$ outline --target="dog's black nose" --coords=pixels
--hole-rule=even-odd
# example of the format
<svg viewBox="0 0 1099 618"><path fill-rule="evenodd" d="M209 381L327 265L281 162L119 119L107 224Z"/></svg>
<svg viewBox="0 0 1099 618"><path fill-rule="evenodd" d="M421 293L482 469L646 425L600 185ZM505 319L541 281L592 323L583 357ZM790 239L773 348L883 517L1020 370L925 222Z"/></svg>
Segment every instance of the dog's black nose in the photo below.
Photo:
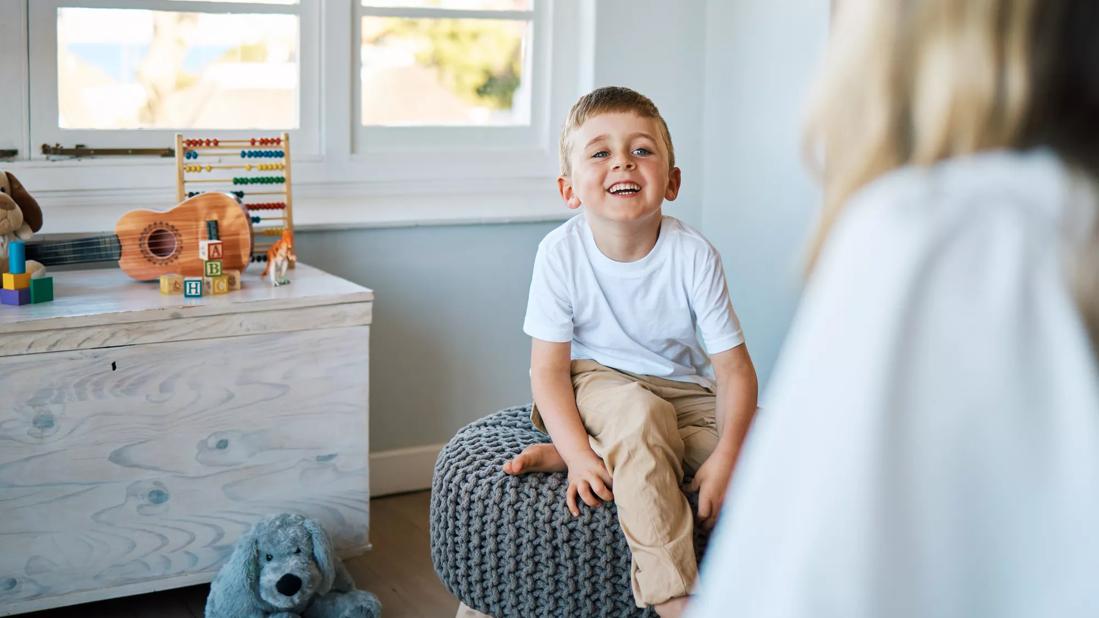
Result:
<svg viewBox="0 0 1099 618"><path fill-rule="evenodd" d="M285 574L280 578L276 584L276 588L278 592L286 596L292 596L301 589L302 582L300 578L292 574Z"/></svg>

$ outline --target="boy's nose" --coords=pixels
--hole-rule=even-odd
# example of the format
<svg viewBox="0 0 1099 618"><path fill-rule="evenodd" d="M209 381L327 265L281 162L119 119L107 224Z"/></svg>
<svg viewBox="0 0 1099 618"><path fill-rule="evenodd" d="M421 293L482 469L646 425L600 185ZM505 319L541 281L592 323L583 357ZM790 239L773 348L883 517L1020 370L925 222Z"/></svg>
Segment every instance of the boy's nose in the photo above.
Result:
<svg viewBox="0 0 1099 618"><path fill-rule="evenodd" d="M636 166L635 162L629 157L620 157L615 161L614 169L623 169L630 170L635 168Z"/></svg>

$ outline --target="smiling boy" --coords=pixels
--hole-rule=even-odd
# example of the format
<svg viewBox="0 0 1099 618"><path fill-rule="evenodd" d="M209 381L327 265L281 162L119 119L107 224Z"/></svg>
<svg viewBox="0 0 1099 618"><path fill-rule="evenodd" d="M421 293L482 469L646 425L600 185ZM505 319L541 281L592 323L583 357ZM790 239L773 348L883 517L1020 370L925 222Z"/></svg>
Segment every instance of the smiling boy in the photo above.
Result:
<svg viewBox="0 0 1099 618"><path fill-rule="evenodd" d="M614 499L620 523L632 553L631 582L638 607L653 606L662 617L680 615L697 574L691 509L678 487L685 473L693 474L693 488L699 491L699 521L710 528L716 520L740 448L756 408L757 380L727 288L719 254L698 232L662 212L662 203L676 199L681 181L668 128L652 101L629 88L600 88L581 98L573 107L561 137L561 173L556 182L567 207L584 211L548 234L538 247L523 331L532 337L531 370L534 425L549 433L553 444L533 445L503 467L508 474L568 469L567 508L578 515L577 497L592 508Z"/></svg>

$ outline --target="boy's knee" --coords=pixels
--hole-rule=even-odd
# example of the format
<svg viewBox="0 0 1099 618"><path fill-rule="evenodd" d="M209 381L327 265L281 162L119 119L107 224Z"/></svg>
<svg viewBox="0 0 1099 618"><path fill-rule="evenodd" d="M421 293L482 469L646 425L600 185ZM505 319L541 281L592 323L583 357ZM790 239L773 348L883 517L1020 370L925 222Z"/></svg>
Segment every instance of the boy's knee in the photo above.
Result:
<svg viewBox="0 0 1099 618"><path fill-rule="evenodd" d="M676 420L676 412L673 405L647 392L641 386L635 386L647 396L637 398L633 405L623 409L615 420L618 429L616 433L624 440L648 443L659 442L681 443Z"/></svg>

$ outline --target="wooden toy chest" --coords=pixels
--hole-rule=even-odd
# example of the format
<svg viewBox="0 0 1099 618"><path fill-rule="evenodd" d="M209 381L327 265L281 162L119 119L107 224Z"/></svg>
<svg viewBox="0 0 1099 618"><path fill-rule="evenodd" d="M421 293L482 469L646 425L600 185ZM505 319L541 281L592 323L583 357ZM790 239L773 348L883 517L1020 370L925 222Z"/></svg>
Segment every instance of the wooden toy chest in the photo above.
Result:
<svg viewBox="0 0 1099 618"><path fill-rule="evenodd" d="M116 269L54 273L56 298L52 303L0 308L0 616L210 581L243 531L264 515L291 509L320 519L344 557L368 548L368 353L373 291L299 263L289 285L273 288L261 281L255 264L243 277L243 290L199 299L160 295L157 283L135 283Z"/></svg>

